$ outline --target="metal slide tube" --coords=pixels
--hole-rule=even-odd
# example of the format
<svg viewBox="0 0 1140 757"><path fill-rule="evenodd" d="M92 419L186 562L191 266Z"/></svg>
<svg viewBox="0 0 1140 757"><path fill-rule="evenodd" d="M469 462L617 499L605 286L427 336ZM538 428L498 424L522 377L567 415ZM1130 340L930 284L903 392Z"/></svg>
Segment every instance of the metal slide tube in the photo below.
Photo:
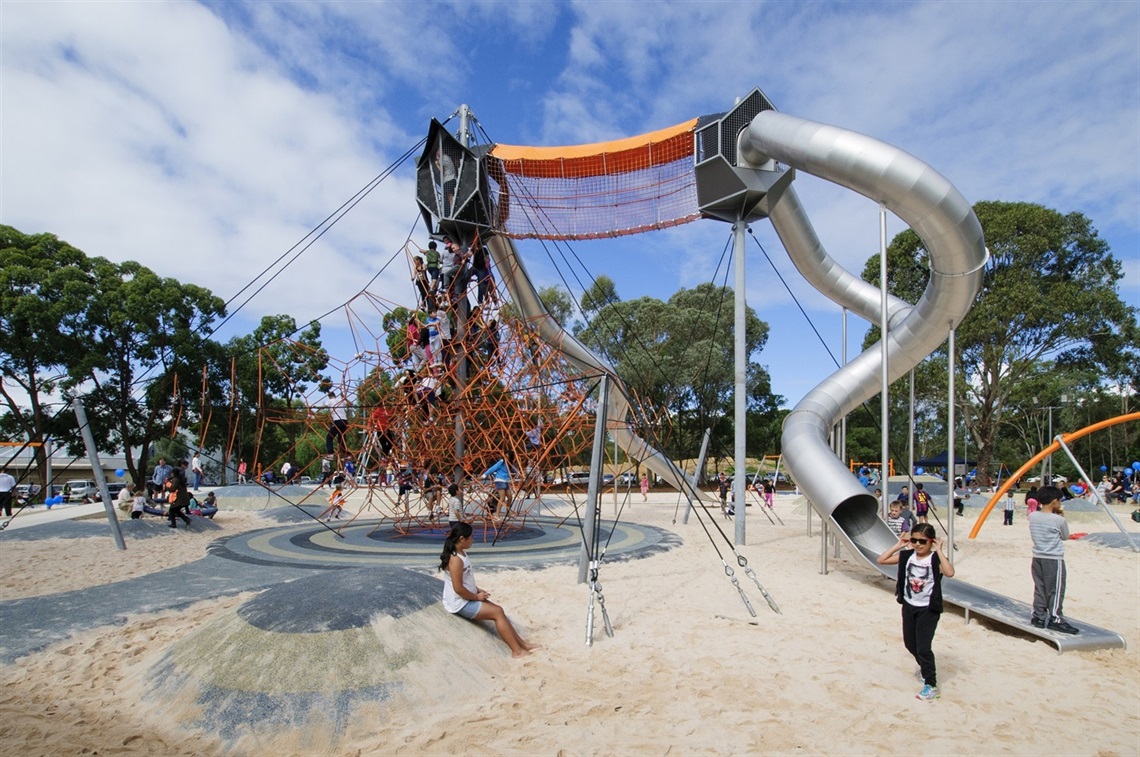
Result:
<svg viewBox="0 0 1140 757"><path fill-rule="evenodd" d="M742 149L767 156L787 165L857 192L885 206L909 225L923 240L930 258L931 277L926 291L912 308L896 300L889 300L890 327L886 338L890 382L900 377L934 351L946 337L949 324L962 320L980 288L986 254L981 226L965 198L947 180L923 162L897 148L861 134L767 110L757 116L741 136ZM895 541L889 528L877 515L875 501L826 444L831 427L840 418L878 393L880 346L875 344L808 393L785 419L782 450L795 477L816 511L833 518L854 548L873 566L875 557ZM844 271L821 248L794 193L786 191L771 210L770 218L795 265L826 296L874 322L881 313L877 288Z"/></svg>

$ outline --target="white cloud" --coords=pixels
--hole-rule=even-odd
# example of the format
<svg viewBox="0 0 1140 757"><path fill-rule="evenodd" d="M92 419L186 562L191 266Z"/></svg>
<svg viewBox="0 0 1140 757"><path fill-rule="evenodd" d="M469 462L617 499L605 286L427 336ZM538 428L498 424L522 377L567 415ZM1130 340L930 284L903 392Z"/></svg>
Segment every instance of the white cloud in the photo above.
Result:
<svg viewBox="0 0 1140 757"><path fill-rule="evenodd" d="M1134 3L934 3L516 2L490 0L422 3L3 3L0 220L26 231L50 231L93 255L140 261L162 274L201 284L222 296L232 295L422 136L430 117L447 118L462 101L470 104L493 139L514 144L577 144L638 134L726 108L758 84L786 112L863 132L908 150L950 178L969 199L1025 200L1087 213L1126 265L1121 294L1140 305L1140 7ZM236 329L268 313L288 312L302 321L336 307L360 289L403 243L416 219L410 164L383 184L252 302ZM577 245L593 274L610 273L623 296L669 296L678 288L710 280L729 227L701 223L635 239ZM852 193L802 175L796 187L828 251L857 273L878 246L877 207ZM802 319L749 241L749 300L777 330ZM753 228L812 316L830 319L837 309L799 280L767 223ZM410 302L406 265L399 257L372 289L387 301ZM557 283L555 268L533 242L522 249L536 280Z"/></svg>
<svg viewBox="0 0 1140 757"><path fill-rule="evenodd" d="M302 90L278 73L274 65L202 7L188 4L39 5L5 9L3 220L27 231L52 231L94 256L139 260L161 274L204 285L227 298L379 172L381 159L367 147L367 136L330 95ZM415 215L408 173L386 182L251 305L250 316L287 311L304 320L340 303L375 271L362 262L400 246Z"/></svg>

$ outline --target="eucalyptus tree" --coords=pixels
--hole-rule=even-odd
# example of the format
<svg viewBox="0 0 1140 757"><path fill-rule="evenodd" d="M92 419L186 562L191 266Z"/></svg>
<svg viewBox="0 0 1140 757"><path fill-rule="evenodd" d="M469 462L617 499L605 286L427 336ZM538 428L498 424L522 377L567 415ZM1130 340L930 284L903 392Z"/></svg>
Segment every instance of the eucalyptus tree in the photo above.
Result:
<svg viewBox="0 0 1140 757"><path fill-rule="evenodd" d="M193 446L206 446L205 429L225 394L227 378L224 350L210 338L213 323L226 314L223 301L205 288L161 276L137 262L114 263L102 258L93 258L91 271L95 293L82 316L91 347L69 364L69 390L84 396L92 429L101 448L110 451L122 449L131 477L140 480L146 471L150 446L160 436L174 436L180 429L190 432ZM140 450L137 465L132 453L135 449ZM222 437L215 430L214 441ZM193 450L184 450L187 459Z"/></svg>
<svg viewBox="0 0 1140 757"><path fill-rule="evenodd" d="M1080 213L1064 213L1035 204L988 201L974 205L990 252L982 289L972 310L956 328L957 359L962 375L955 400L978 462L978 471L990 471L997 460L1001 433L1010 420L1011 404L1043 406L1058 405L1065 389L1079 390L1111 381L1125 396L1137 362L1136 312L1118 296L1122 267L1086 216ZM929 278L928 254L920 238L910 229L896 236L888 248L889 290L912 303L921 295ZM945 345L917 381L924 396L945 405L945 373L936 369L937 360L945 361ZM864 269L864 278L878 284L879 255L872 255ZM878 340L877 328L870 329L867 343ZM891 392L900 392L902 381Z"/></svg>
<svg viewBox="0 0 1140 757"><path fill-rule="evenodd" d="M244 410L242 417L241 441L237 455L254 459L255 454L263 462L274 460L291 452L296 444L301 421L297 413L308 412L306 397L321 388L331 386L332 378L325 374L330 358L321 341L321 324L315 321L300 329L291 315L265 315L251 334L233 338L226 345L226 350L234 358L238 403Z"/></svg>
<svg viewBox="0 0 1140 757"><path fill-rule="evenodd" d="M591 321L579 332L579 338L613 363L621 379L640 396L671 412L678 436L669 446L674 455L695 452L704 429L712 426L718 445L728 450L732 436L732 400L734 388L733 348L733 290L706 283L678 291L666 302L648 297L623 302L614 293L608 293L609 301L597 309ZM759 363L751 359L746 378L749 410L772 412L780 400L772 395L767 370ZM758 356L767 340L769 328L749 307L746 312L746 348L750 358ZM765 451L775 450L773 440L760 441ZM760 436L771 437L770 428Z"/></svg>
<svg viewBox="0 0 1140 757"><path fill-rule="evenodd" d="M0 418L0 431L6 439L42 443L50 437L66 445L78 445L79 439L73 416L65 409L61 389L68 377L68 368L74 357L86 352L89 342L84 322L84 310L95 293L90 261L83 252L51 234L25 234L9 226L0 226L0 400L4 404ZM46 460L43 447L34 447L38 470L45 470Z"/></svg>

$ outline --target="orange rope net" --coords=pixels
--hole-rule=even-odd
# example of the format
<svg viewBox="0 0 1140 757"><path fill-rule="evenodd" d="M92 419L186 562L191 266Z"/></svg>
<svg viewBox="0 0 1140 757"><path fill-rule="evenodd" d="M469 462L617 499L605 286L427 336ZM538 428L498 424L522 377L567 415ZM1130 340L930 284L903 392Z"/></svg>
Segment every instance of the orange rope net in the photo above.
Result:
<svg viewBox="0 0 1140 757"><path fill-rule="evenodd" d="M342 440L331 429L333 404L328 385L311 375L290 377L289 384L308 387L294 406L264 411L258 434L285 434L292 444L278 460L254 460L254 469L278 471L284 461L308 461L299 472L319 481L326 459L334 480L364 491L364 504L345 525L360 517L377 518L401 531L446 527L448 516L448 485L461 469L464 519L485 524L491 532L522 527L560 471L589 464L595 421L592 393L595 377L583 376L555 348L540 340L532 326L501 306L502 294L494 287L461 323L454 307L407 309L364 291L344 308L357 352L349 359L330 358L324 374L332 376L333 392L346 400L347 427ZM284 339L262 348L260 364L280 370L307 362L312 348ZM450 340L431 336L424 351L406 324L414 320L416 334L441 313L450 320ZM512 467L511 487L501 494L481 475L501 458ZM640 431L658 437L660 419L651 410L641 409L635 416L655 428ZM323 503L329 493L317 491L309 500ZM329 440L335 441L332 459L323 453ZM464 355L468 366L465 380L458 369ZM350 459L356 475L342 473ZM462 437L462 456L457 455L457 437Z"/></svg>
<svg viewBox="0 0 1140 757"><path fill-rule="evenodd" d="M585 145L541 148L496 144L486 158L491 195L496 205L496 230L508 237L566 240L612 237L678 225L700 218L693 165L695 118L684 123L651 133L615 141Z"/></svg>

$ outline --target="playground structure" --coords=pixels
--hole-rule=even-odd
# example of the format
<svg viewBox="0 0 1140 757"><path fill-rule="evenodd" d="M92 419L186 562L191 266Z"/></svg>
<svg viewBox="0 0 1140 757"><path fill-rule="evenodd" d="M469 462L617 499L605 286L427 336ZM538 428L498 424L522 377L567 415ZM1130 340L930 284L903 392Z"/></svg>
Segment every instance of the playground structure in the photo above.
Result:
<svg viewBox="0 0 1140 757"><path fill-rule="evenodd" d="M524 526L543 493L553 486L549 473L577 463L591 445L596 402L591 396L597 378L572 369L562 351L542 341L527 320L500 312L501 294L495 291L467 318L464 329L442 345L447 355L414 357L407 335L408 321L417 321L422 329L428 314L421 309L410 310L363 293L346 306L356 342L356 355L348 361L329 356L322 373L336 377L330 385L315 372L309 376L286 376L288 384L310 386L297 406L260 414L253 459L259 460L260 439L269 423L281 428L295 443L283 456L262 466L272 471L296 455L300 444L335 440L332 470L340 472L349 458L354 462L355 476L335 475L329 480L364 492L364 506L337 530L342 530L361 517L380 519L376 528L390 522L401 532L445 527L447 519L447 484L460 483L467 518L496 531ZM260 348L260 365L302 365L310 346L287 338ZM500 459L507 460L516 474L506 497L494 510L487 506L495 489L479 475ZM349 398L343 435L330 431L330 394ZM648 407L639 403L637 418L661 434L662 420ZM319 457L304 471L316 479ZM400 497L401 480L413 490ZM432 377L434 390L425 390L426 378ZM404 468L412 474L408 480L400 477ZM318 488L311 499L325 498ZM460 433L463 447L455 446Z"/></svg>
<svg viewBox="0 0 1140 757"><path fill-rule="evenodd" d="M399 501L370 474L407 463L464 485L469 513L500 529L525 521L545 486L543 475L594 450L594 477L599 479L597 419L623 452L694 501L707 499L669 457L659 452L665 425L624 388L613 366L573 337L548 313L515 245L515 239L579 240L632 234L709 217L732 223L740 245L748 222L769 219L798 270L819 292L870 322L885 321L885 337L809 392L784 420L782 459L812 507L866 566L890 576L874 559L897 541L878 513L878 504L836 454L829 439L840 420L935 351L968 311L979 289L988 254L973 209L949 181L914 156L865 135L779 113L757 89L726 113L698 118L665 130L616 142L567 148L529 148L475 143L465 115L455 136L434 120L417 166L417 203L432 237L452 239L467 251L486 250L495 284L472 305L469 294L487 281L481 274L445 294L452 343L430 356L414 354L410 320L426 328L431 307L404 308L363 293L346 305L357 341L353 359L329 359L330 387L315 374L289 377L291 385L310 385L300 407L261 420L296 427L298 439L329 436L339 447L338 468L352 456L369 492L363 513L393 523L405 533L439 526L439 511ZM863 194L899 217L922 238L932 267L928 287L915 305L889 295L840 266L825 250L792 186L798 170ZM1121 636L1070 618L1082 634L1063 637L1031 626L1029 606L953 578L943 582L944 601L1053 643L1061 650L1124 646ZM480 474L500 457L514 466L524 482L495 524ZM331 433L331 390L352 398L345 430ZM305 345L287 340L263 348L262 360L272 360L272 349L303 352ZM596 382L604 377L611 387L607 397L593 398Z"/></svg>
<svg viewBox="0 0 1140 757"><path fill-rule="evenodd" d="M845 365L805 396L785 419L782 446L789 469L814 508L867 566L890 576L874 559L897 541L878 513L878 504L832 450L829 437L840 420L935 351L967 313L978 291L988 256L980 225L969 203L950 182L916 157L865 135L779 113L757 89L727 113L695 120L639 138L573 148L507 148L493 145L474 148L433 122L417 182L417 195L426 223L438 220L438 232L469 239L478 228L496 229L487 245L515 305L548 344L557 345L570 364L587 373L604 372L615 380L614 412L608 416L612 436L627 452L691 498L702 498L672 462L624 425L628 408L614 368L567 334L544 309L511 238L535 237L573 239L613 236L683 223L704 216L732 222L741 247L745 223L768 217L798 270L820 293L871 322L883 322L885 338ZM840 266L824 249L791 185L798 170L863 194L904 220L924 241L932 273L926 290L915 305L889 295ZM1046 639L1060 650L1124 645L1121 636L1074 620L1082 635L1062 638L1031 626L1028 605L951 578L944 586L944 600L965 609ZM447 162L460 167L456 186L439 166ZM692 174L678 167L692 160Z"/></svg>

